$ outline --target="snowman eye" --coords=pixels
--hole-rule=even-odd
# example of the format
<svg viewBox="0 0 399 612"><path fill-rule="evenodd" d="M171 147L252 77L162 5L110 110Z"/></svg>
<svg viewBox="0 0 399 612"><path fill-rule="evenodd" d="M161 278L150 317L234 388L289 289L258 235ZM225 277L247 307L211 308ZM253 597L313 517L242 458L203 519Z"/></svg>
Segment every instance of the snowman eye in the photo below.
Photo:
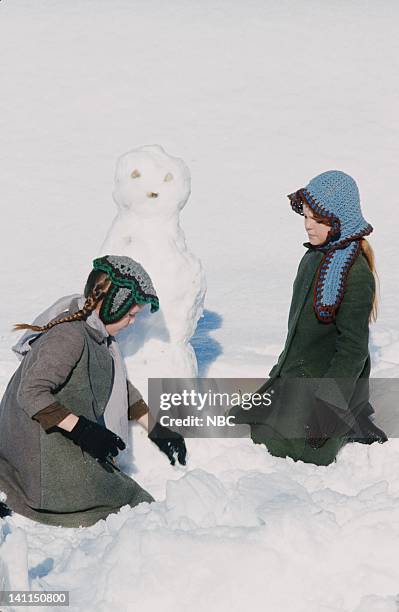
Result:
<svg viewBox="0 0 399 612"><path fill-rule="evenodd" d="M164 182L168 182L172 180L173 180L173 175L171 173L167 173L164 179Z"/></svg>
<svg viewBox="0 0 399 612"><path fill-rule="evenodd" d="M137 178L141 176L140 172L136 169L130 174L131 178Z"/></svg>

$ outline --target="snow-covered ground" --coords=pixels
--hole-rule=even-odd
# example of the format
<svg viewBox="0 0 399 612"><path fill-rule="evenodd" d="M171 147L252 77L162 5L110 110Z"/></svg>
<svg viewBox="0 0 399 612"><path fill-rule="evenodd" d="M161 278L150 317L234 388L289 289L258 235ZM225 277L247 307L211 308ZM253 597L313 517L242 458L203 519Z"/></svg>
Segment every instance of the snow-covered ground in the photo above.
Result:
<svg viewBox="0 0 399 612"><path fill-rule="evenodd" d="M71 611L99 612L142 610L148 612L158 610L229 611L258 610L308 612L396 612L395 597L399 593L397 555L399 536L399 447L394 441L370 447L355 445L345 447L336 464L325 468L274 458L247 440L187 440L190 457L188 468L171 469L157 450L149 447L145 436L137 435L136 445L139 480L160 500L155 506L144 504L133 510L127 508L90 528L77 530L47 527L19 517L8 518L3 529L1 552L6 588L28 588L36 590L70 590Z"/></svg>
<svg viewBox="0 0 399 612"><path fill-rule="evenodd" d="M321 171L337 168L354 175L360 187L364 216L375 228L370 240L375 252L381 287L379 320L372 328L370 343L374 376L399 377L399 327L397 311L397 174L399 143L399 44L397 34L399 6L396 0L330 0L169 1L157 0L72 0L0 1L0 158L2 297L0 305L0 393L18 364L10 349L17 337L9 330L14 322L29 321L61 295L80 291L117 210L111 196L115 163L119 155L138 145L157 143L186 161L192 176L192 194L180 218L191 250L201 259L208 280L205 312L194 341L202 375L228 377L264 377L274 363L284 341L292 283L306 238L301 218L291 212L286 196ZM159 500L156 505L126 509L89 529L71 530L45 527L15 515L1 523L0 584L3 588L70 590L72 610L214 611L267 609L273 612L396 612L399 575L396 552L399 544L399 442L394 438L384 445L344 447L335 464L324 468L273 458L249 440L188 440L188 467L171 467L138 427L134 429L134 477Z"/></svg>

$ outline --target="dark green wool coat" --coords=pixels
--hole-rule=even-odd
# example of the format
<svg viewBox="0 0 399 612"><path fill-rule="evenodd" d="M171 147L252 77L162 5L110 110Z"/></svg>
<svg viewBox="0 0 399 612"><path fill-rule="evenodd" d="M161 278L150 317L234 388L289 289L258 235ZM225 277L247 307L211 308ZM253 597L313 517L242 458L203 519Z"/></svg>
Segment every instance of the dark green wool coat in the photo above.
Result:
<svg viewBox="0 0 399 612"><path fill-rule="evenodd" d="M0 490L7 494L7 504L18 513L43 523L68 527L89 526L127 504L134 506L143 501L150 502L154 499L130 477L112 467L105 467L56 430L46 432L33 417L39 411L57 401L74 413L95 421L104 413L113 385L113 360L102 333L81 320L59 324L37 338L8 384L0 406ZM135 389L127 380L126 394L131 395Z"/></svg>
<svg viewBox="0 0 399 612"><path fill-rule="evenodd" d="M374 277L362 252L358 256L348 273L344 297L332 323L318 321L313 308L314 289L317 273L323 254L309 247L300 263L293 287L293 292L288 321L288 332L284 348L264 385L258 391L271 393L272 403L270 407L253 407L249 410L237 409L236 423L249 423L251 427L251 436L255 443L264 443L272 454L322 465L330 464L346 441L345 435L330 439L322 448L314 450L306 443L305 428L318 399L328 403L348 429L355 425L356 418L360 413L369 415L374 411L369 403L369 390L370 358L368 346L369 332L369 318L372 307L375 289Z"/></svg>

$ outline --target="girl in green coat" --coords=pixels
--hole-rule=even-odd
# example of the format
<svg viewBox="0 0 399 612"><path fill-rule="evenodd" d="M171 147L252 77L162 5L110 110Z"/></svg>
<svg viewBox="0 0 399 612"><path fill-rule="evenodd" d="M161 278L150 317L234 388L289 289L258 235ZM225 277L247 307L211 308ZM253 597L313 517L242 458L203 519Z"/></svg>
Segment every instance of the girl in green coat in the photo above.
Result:
<svg viewBox="0 0 399 612"><path fill-rule="evenodd" d="M348 440L367 443L387 441L384 432L377 427L369 417L374 411L369 402L370 357L368 348L369 322L375 318L376 304L373 251L365 238L373 229L362 216L357 185L351 177L341 171L329 171L315 177L303 188L288 196L293 211L303 216L309 239L295 279L288 323L288 333L284 349L269 374L269 378L257 393L269 392L272 402L270 408L253 406L250 410L236 410L236 423L250 423L253 442L264 444L273 455L324 465L334 461L339 450Z"/></svg>
<svg viewBox="0 0 399 612"><path fill-rule="evenodd" d="M114 335L134 322L135 317L148 302L153 312L159 308L158 299L150 278L138 262L123 256L105 256L94 260L83 295L65 296L39 317L33 325L21 324L15 328L29 330L14 348L23 359L8 385L0 405L0 492L7 495L7 505L0 503L0 517L11 510L45 524L69 527L89 526L125 505L135 506L140 503L153 501L152 496L122 470L118 455L126 448L128 419L136 419L148 430L148 408L141 395L127 377L125 366ZM180 463L185 464L186 448L182 436L156 424L148 436L168 457L173 465L176 456Z"/></svg>

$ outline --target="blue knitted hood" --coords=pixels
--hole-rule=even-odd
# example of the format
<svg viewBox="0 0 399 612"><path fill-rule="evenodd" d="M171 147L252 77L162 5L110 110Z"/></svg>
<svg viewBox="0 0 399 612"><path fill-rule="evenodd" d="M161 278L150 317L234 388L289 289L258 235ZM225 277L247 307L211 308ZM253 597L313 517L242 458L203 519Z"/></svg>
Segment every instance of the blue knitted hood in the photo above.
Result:
<svg viewBox="0 0 399 612"><path fill-rule="evenodd" d="M316 246L306 242L303 246L324 252L317 275L314 299L314 308L317 318L324 322L331 322L335 317L336 312L344 296L347 276L351 267L361 250L360 239L373 231L372 227L363 217L360 206L360 198L358 188L353 178L343 172L335 170L325 172L312 179L305 187L293 193L288 196L293 210L299 214L303 215L303 203L307 204L316 214L320 215L326 219L331 228L324 243Z"/></svg>

